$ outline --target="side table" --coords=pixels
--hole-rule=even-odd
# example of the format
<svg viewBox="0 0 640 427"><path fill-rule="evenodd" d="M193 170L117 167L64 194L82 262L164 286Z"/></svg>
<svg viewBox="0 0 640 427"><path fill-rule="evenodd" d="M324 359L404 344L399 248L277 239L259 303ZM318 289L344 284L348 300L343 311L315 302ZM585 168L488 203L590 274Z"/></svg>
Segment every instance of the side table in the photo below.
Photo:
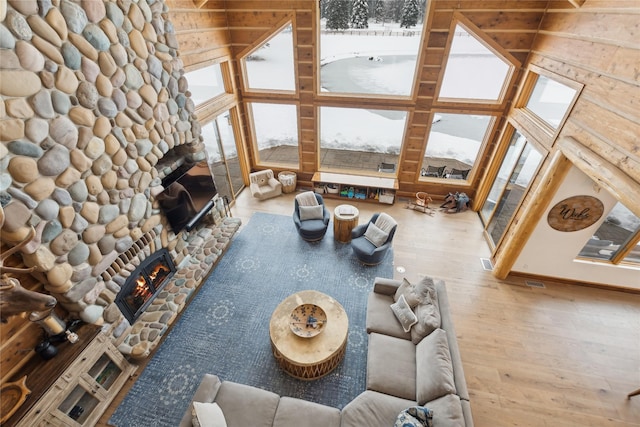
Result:
<svg viewBox="0 0 640 427"><path fill-rule="evenodd" d="M342 204L337 206L334 210L334 236L335 240L343 243L347 243L351 241L351 232L354 227L358 225L359 214L359 210L354 206L346 204Z"/></svg>

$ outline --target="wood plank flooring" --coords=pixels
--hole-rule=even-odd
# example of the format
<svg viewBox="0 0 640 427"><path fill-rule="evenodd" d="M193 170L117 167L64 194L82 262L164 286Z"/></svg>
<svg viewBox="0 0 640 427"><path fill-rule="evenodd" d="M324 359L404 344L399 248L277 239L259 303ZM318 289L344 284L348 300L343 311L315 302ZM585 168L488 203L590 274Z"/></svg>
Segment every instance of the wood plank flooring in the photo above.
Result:
<svg viewBox="0 0 640 427"><path fill-rule="evenodd" d="M640 387L640 295L603 289L544 281L545 288L526 287L522 278L499 280L483 269L480 258L490 256L478 215L472 211L456 214L437 213L431 216L405 208L407 202L399 199L393 206L350 200L360 211L360 223L365 223L374 212L384 211L393 216L399 224L394 243L395 278L413 281L427 275L446 280L476 427L499 427L640 426L640 395L627 400L627 394ZM243 190L232 209L233 216L240 217L245 225L255 211L291 215L294 193L264 201L253 199L248 190ZM125 394L124 389L100 422L102 426ZM326 199L327 206L332 209L345 200Z"/></svg>

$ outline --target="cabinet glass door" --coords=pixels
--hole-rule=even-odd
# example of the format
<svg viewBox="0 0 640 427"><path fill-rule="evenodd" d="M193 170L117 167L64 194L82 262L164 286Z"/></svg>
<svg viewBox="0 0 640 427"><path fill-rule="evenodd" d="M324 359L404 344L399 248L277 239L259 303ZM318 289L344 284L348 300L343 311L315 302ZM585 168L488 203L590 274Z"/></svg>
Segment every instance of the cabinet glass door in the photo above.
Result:
<svg viewBox="0 0 640 427"><path fill-rule="evenodd" d="M77 385L73 390L63 401L58 407L58 410L65 414L68 417L83 425L91 415L100 402L95 396L80 385Z"/></svg>
<svg viewBox="0 0 640 427"><path fill-rule="evenodd" d="M98 360L89 371L89 375L105 390L109 390L121 374L123 372L118 365L111 359L107 353L104 353Z"/></svg>

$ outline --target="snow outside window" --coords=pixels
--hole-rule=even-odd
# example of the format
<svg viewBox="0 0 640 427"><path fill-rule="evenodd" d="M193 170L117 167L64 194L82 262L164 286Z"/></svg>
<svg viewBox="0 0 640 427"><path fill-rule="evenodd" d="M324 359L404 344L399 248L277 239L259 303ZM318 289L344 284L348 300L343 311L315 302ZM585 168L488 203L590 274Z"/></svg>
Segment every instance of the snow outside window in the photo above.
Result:
<svg viewBox="0 0 640 427"><path fill-rule="evenodd" d="M242 59L246 73L246 83L249 89L295 91L296 87L295 83L294 50L292 26L288 25L270 39L251 52L249 55Z"/></svg>
<svg viewBox="0 0 640 427"><path fill-rule="evenodd" d="M257 155L257 161L259 165L285 166L291 168L297 169L299 164L299 151L297 110L295 105L252 102L248 104L252 119L254 134L254 150Z"/></svg>
<svg viewBox="0 0 640 427"><path fill-rule="evenodd" d="M329 107L320 107L320 170L365 171L369 173L377 173L381 163L393 163L397 166L398 159L403 139L407 115L406 111ZM371 157L370 153L376 154Z"/></svg>
<svg viewBox="0 0 640 427"><path fill-rule="evenodd" d="M434 118L428 140L421 173L421 177L434 177L432 171L439 170L437 178L442 178L466 180L474 166L490 125L494 122L492 116L461 114L437 113Z"/></svg>
<svg viewBox="0 0 640 427"><path fill-rule="evenodd" d="M225 92L224 82L220 64L214 64L203 68L185 73L184 75L188 83L188 88L191 93L191 97L196 107L197 106Z"/></svg>
<svg viewBox="0 0 640 427"><path fill-rule="evenodd" d="M448 57L442 84L438 95L439 99L446 98L448 102L455 99L464 100L480 100L500 102L503 95L503 90L514 66L494 53L461 26L457 25Z"/></svg>
<svg viewBox="0 0 640 427"><path fill-rule="evenodd" d="M561 83L555 81L539 74L536 83L527 103L526 108L550 125L554 129L558 128L569 108L576 94L576 90Z"/></svg>

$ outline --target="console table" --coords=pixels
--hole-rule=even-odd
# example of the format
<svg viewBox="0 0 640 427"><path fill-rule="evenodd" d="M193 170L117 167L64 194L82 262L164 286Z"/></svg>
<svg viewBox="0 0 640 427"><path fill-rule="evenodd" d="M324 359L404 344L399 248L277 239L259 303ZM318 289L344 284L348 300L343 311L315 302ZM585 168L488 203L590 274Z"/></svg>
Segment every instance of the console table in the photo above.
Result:
<svg viewBox="0 0 640 427"><path fill-rule="evenodd" d="M100 326L84 325L77 330L80 340L74 344L63 342L58 345L58 354L47 362L38 357L32 358L20 371L17 376L27 376L26 385L31 392L24 402L3 426L21 426L52 425L69 427L90 426L94 425L137 367L127 362L121 353L116 349L107 336L100 332Z"/></svg>

